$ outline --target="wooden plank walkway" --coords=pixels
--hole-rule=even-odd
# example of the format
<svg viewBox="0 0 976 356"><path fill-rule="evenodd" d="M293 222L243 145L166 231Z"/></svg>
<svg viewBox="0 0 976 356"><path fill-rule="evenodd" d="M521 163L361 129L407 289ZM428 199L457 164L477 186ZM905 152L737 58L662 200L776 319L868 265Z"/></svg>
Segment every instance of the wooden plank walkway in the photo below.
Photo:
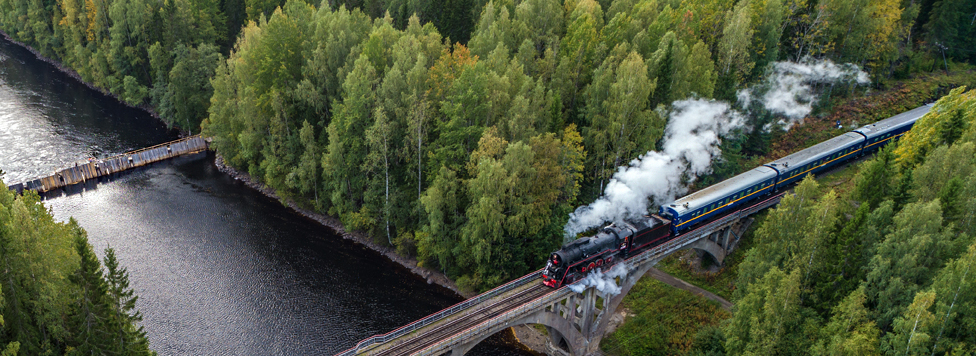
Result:
<svg viewBox="0 0 976 356"><path fill-rule="evenodd" d="M9 189L22 193L24 189L33 190L39 192L45 192L83 182L89 180L183 155L201 152L207 149L207 142L202 136L196 135L126 153L115 156L83 163L76 163L75 166L56 171L52 175L9 186Z"/></svg>

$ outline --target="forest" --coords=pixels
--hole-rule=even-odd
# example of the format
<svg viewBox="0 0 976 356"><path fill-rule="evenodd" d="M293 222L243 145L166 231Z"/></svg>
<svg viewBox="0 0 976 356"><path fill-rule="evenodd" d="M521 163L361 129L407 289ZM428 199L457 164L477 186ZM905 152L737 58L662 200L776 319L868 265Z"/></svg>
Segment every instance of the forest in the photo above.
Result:
<svg viewBox="0 0 976 356"><path fill-rule="evenodd" d="M976 4L967 0L739 0L491 0L406 1L402 0L337 0L320 3L288 0L0 0L0 27L9 36L74 70L82 79L132 105L153 109L165 122L191 133L204 132L227 163L268 184L280 197L339 218L344 225L450 276L465 290L482 290L541 267L543 256L563 243L562 227L575 207L595 200L618 167L659 146L673 101L690 98L735 101L737 89L760 83L774 61L824 59L857 65L869 72L873 85L830 87L833 96L860 95L915 75L959 67L976 60L976 29L970 25ZM722 143L727 156L704 183L736 173L767 154L779 131L754 130L734 133ZM775 114L754 112L748 126L763 127L778 120Z"/></svg>
<svg viewBox="0 0 976 356"><path fill-rule="evenodd" d="M721 327L704 329L696 339L699 343L691 354L754 355L758 354L869 355L966 355L976 352L976 283L969 271L976 261L976 128L976 90L955 89L943 99L894 147L888 147L860 166L850 190L835 190L809 177L771 211L757 231L754 247L747 251L738 271L733 297L736 306L732 317Z"/></svg>
<svg viewBox="0 0 976 356"><path fill-rule="evenodd" d="M129 284L129 273L119 262L113 249L106 248L103 260L99 260L88 240L86 233L73 218L66 223L57 222L35 192L27 191L22 195L0 188L0 285L2 289L0 296L0 355L156 355L149 347L145 331L138 324L143 318L134 306L138 298Z"/></svg>

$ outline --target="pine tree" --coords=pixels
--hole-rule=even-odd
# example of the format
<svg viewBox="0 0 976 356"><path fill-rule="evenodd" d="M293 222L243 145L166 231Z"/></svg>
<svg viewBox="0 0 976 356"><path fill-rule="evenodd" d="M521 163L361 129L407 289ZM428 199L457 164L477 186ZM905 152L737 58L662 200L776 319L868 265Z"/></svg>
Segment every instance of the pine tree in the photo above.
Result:
<svg viewBox="0 0 976 356"><path fill-rule="evenodd" d="M104 265L106 269L107 294L113 314L107 326L109 334L113 334L112 348L126 355L150 355L146 333L138 323L142 321L142 314L134 307L138 299L129 283L129 275L126 268L121 266L118 261L113 248L109 247L105 249Z"/></svg>
<svg viewBox="0 0 976 356"><path fill-rule="evenodd" d="M102 267L88 242L86 234L79 226L75 225L73 231L76 251L80 258L80 266L71 277L71 280L79 289L75 305L76 309L73 321L75 333L75 351L79 354L104 354L113 349L110 343L110 335L106 331L111 318L109 301L107 297L108 287L104 279Z"/></svg>
<svg viewBox="0 0 976 356"><path fill-rule="evenodd" d="M939 193L939 199L943 213L943 217L948 221L954 221L962 211L960 195L963 189L963 181L958 177L952 177Z"/></svg>
<svg viewBox="0 0 976 356"><path fill-rule="evenodd" d="M854 194L854 198L869 206L872 210L892 193L891 181L894 174L893 167L893 155L889 149L883 148L874 159L863 164L856 180Z"/></svg>
<svg viewBox="0 0 976 356"><path fill-rule="evenodd" d="M903 171L895 192L893 200L895 204L894 209L896 211L900 211L902 207L903 207L912 200L911 190L914 185L911 168Z"/></svg>
<svg viewBox="0 0 976 356"><path fill-rule="evenodd" d="M948 119L942 121L938 128L938 135L944 144L951 145L962 136L966 129L967 124L964 118L964 114L962 109L958 108L950 114Z"/></svg>

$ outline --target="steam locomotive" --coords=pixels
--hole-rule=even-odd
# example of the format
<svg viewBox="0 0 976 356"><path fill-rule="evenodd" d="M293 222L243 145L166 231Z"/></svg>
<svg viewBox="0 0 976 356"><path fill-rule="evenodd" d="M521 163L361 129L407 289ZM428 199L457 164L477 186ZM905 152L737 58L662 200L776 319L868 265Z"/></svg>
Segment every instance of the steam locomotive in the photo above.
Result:
<svg viewBox="0 0 976 356"><path fill-rule="evenodd" d="M672 203L660 206L657 214L648 215L636 221L615 222L599 229L595 235L581 238L564 245L558 250L551 253L543 273L543 284L556 289L584 278L592 269L613 265L645 249L665 243L685 232L745 207L750 203L771 195L794 184L809 174L817 175L837 165L877 150L900 137L910 130L916 121L926 114L931 108L929 104L857 129L756 168L678 199Z"/></svg>

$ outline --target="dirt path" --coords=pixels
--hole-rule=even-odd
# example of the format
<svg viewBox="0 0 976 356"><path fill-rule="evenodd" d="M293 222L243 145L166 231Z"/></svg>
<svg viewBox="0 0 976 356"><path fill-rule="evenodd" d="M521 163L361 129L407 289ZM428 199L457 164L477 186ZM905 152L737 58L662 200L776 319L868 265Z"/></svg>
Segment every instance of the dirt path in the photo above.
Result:
<svg viewBox="0 0 976 356"><path fill-rule="evenodd" d="M708 291L693 285L685 281L672 276L656 268L652 267L646 274L658 280L673 287L688 291L694 294L699 295L714 301L720 303L723 308L731 312L733 304L723 298Z"/></svg>

